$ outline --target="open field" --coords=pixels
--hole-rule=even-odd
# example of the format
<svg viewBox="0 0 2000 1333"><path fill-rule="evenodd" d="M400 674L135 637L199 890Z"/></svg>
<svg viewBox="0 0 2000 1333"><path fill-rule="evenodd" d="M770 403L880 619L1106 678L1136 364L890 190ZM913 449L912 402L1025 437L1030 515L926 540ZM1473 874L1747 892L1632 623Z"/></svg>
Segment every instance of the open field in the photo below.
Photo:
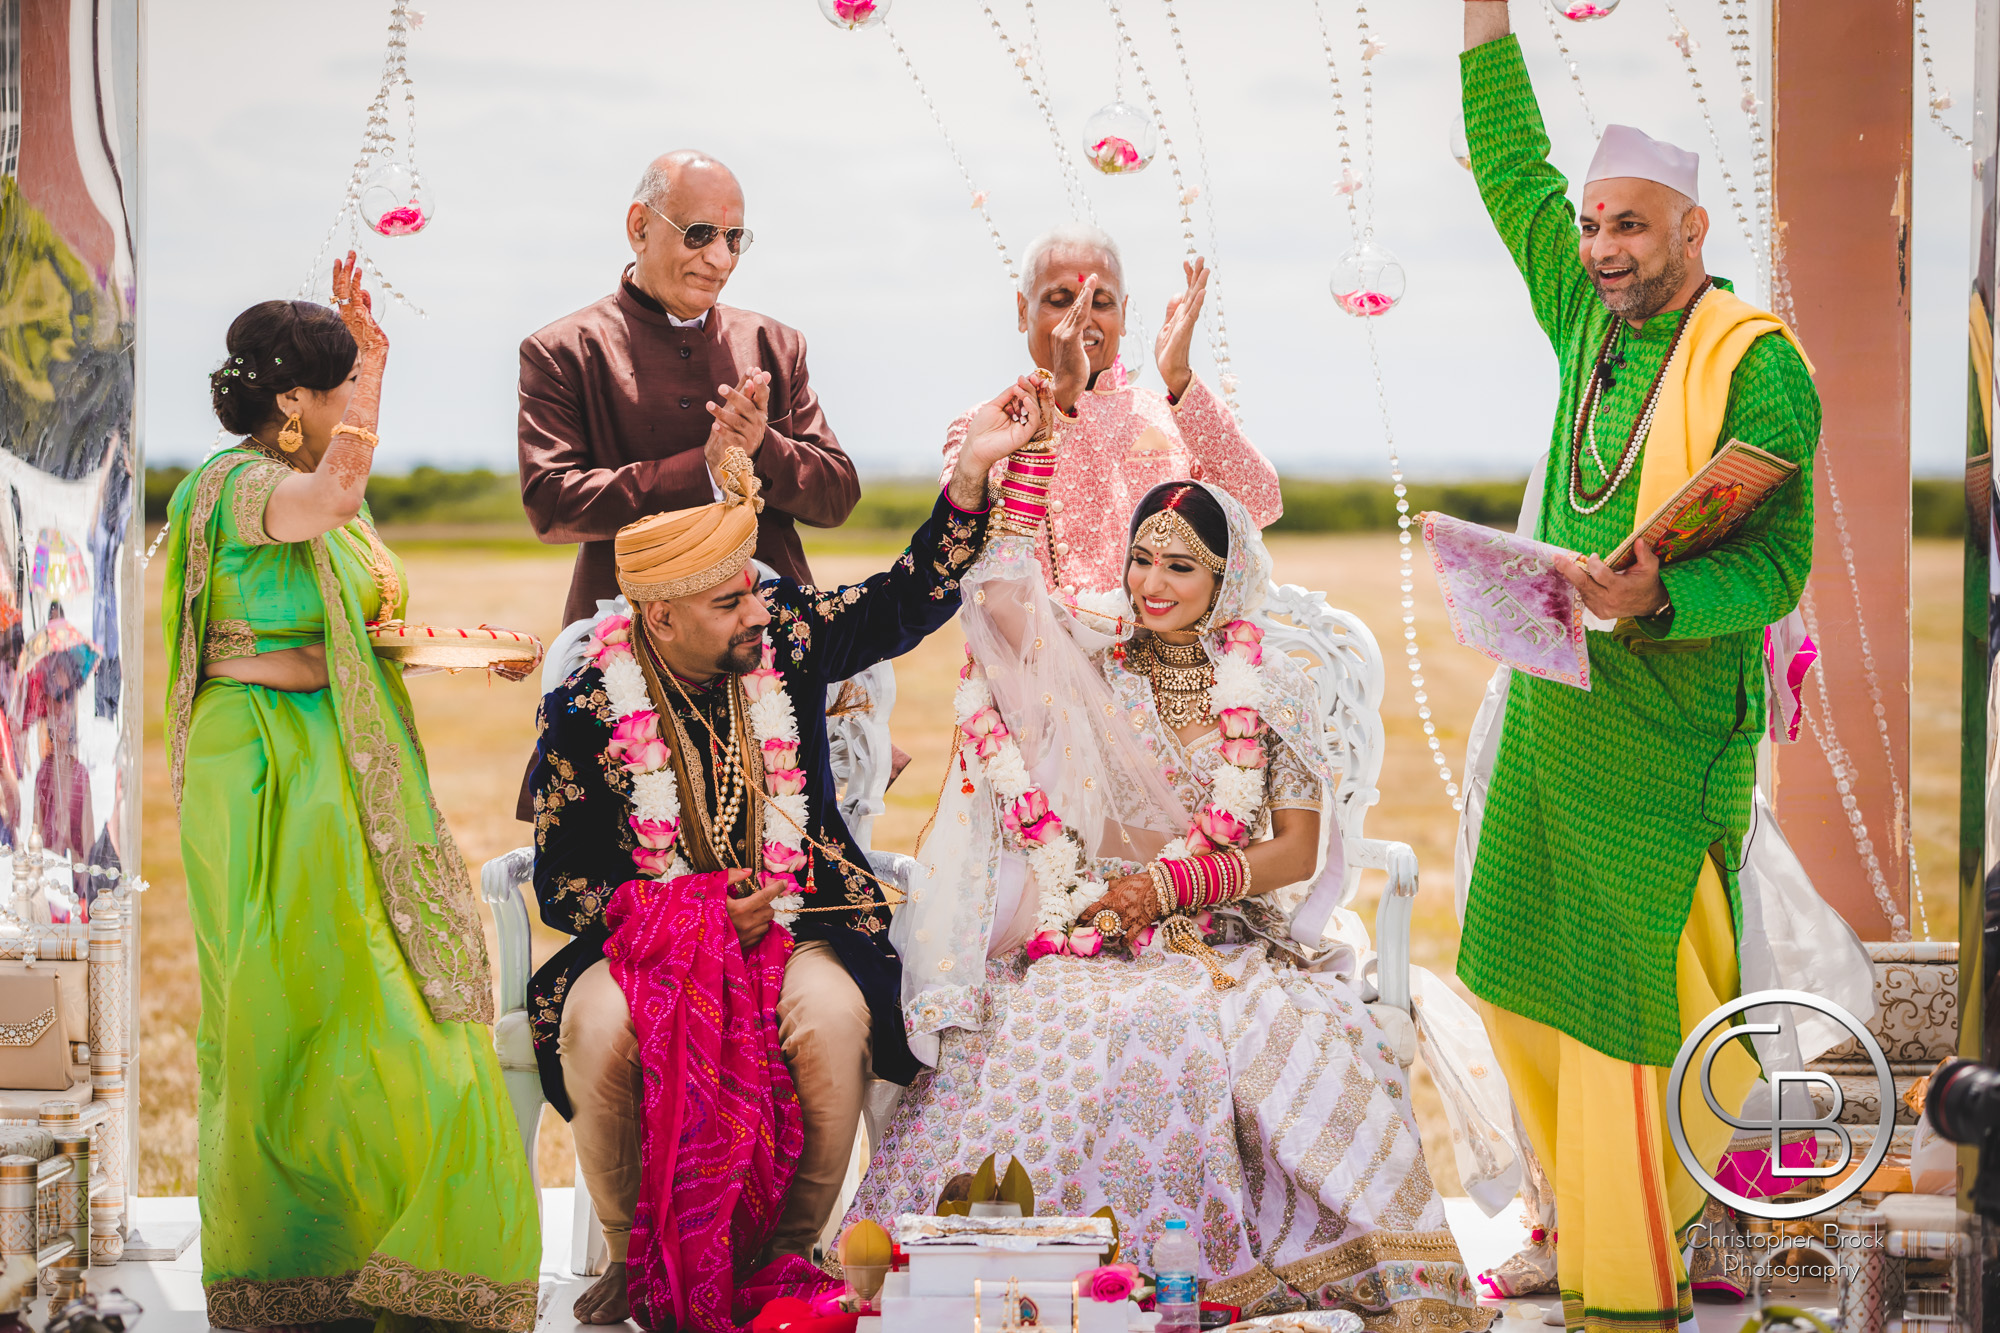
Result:
<svg viewBox="0 0 2000 1333"><path fill-rule="evenodd" d="M194 1037L200 998L160 719L165 669L157 617L163 565L148 571L144 868L152 884L143 911L139 1189L147 1194L193 1194L196 1168ZM1456 963L1451 864L1455 818L1426 750L1400 651L1395 537L1373 534L1272 537L1280 580L1326 589L1332 602L1361 615L1392 652L1385 714L1391 744L1369 833L1410 842L1424 872L1413 932L1415 961L1447 976ZM471 865L523 844L528 830L511 816L533 735L534 689L474 675L424 677L411 684L437 797ZM1915 551L1914 793L1919 865L1937 938L1955 937L1959 544L1919 541ZM386 537L404 555L413 589L412 616L438 624L496 624L553 637L569 577L569 552L509 542L477 543L474 531L391 530ZM899 663L894 735L914 760L890 794L888 813L876 823L877 846L911 851L943 779L961 638L949 627ZM1433 580L1416 579L1417 617L1427 686L1444 752L1456 771L1463 758L1464 734L1490 672L1488 661L1450 642ZM901 546L890 535L842 532L808 549L821 582L846 582L883 567ZM1416 1100L1433 1168L1445 1192L1456 1192L1456 1175L1435 1093L1420 1075ZM568 1185L571 1173L567 1126L545 1112L541 1159L543 1185ZM1357 906L1370 919L1379 883L1371 874ZM561 937L541 930L536 942L537 962L554 950Z"/></svg>

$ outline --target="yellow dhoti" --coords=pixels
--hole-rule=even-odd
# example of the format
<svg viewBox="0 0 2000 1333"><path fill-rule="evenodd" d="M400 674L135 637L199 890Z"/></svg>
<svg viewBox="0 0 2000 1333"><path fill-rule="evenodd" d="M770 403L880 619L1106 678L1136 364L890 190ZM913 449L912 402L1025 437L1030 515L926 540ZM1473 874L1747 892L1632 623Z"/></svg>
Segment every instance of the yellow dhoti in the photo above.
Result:
<svg viewBox="0 0 2000 1333"><path fill-rule="evenodd" d="M1678 1233L1699 1218L1707 1196L1682 1165L1670 1139L1664 1114L1669 1068L1619 1062L1558 1030L1480 1001L1479 1007L1532 1147L1557 1194L1558 1274L1567 1328L1603 1333L1672 1329L1694 1316ZM1690 914L1677 948L1677 990L1682 1034L1740 991L1733 916L1715 861L1704 859ZM1699 1052L1682 1086L1682 1121L1688 1141L1706 1169L1713 1173L1734 1131L1709 1111L1699 1089ZM1742 1041L1730 1041L1713 1062L1711 1087L1720 1105L1735 1113L1761 1072Z"/></svg>

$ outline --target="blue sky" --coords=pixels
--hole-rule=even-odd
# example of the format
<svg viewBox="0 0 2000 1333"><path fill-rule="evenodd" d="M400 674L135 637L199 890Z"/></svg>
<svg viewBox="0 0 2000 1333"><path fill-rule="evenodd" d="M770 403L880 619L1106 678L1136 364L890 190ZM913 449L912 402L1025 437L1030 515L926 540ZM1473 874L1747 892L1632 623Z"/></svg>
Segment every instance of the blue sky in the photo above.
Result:
<svg viewBox="0 0 2000 1333"><path fill-rule="evenodd" d="M881 30L837 31L809 0L590 0L559 6L507 0L418 0L427 17L410 46L419 99L417 148L437 218L420 236L374 241L374 255L429 316L392 308L385 323L394 344L377 465L514 466L516 347L523 336L609 291L626 258L621 217L641 168L658 151L696 145L727 160L744 182L756 241L724 298L801 328L831 423L867 474L931 472L947 422L1028 366L1005 275L934 124ZM205 384L230 317L252 301L295 293L339 202L378 77L388 6L375 0L155 0L147 12L146 441L151 462L196 460L215 437ZM1222 290L1247 431L1286 473L1387 477L1386 448L1363 324L1335 310L1326 280L1349 241L1325 60L1311 0L1179 0L1215 211ZM1375 325L1396 438L1412 480L1521 474L1547 440L1555 363L1448 140L1456 118L1459 5L1452 0L1376 2L1373 228L1408 270L1408 297ZM890 16L1017 258L1038 230L1071 216L1048 132L976 0L898 0ZM1914 461L1919 473L1954 474L1963 451L1964 315L1971 213L1968 158L1921 119L1916 127ZM1565 27L1600 121L1632 122L1703 153L1703 185L1718 224L1711 269L1747 279L1749 270L1670 32L1665 0L1626 0L1609 20ZM1042 0L1037 7L1052 110L1072 148L1122 76L1127 101L1142 95L1101 0ZM1098 220L1119 236L1147 342L1179 280L1179 215L1164 156L1141 176L1085 180ZM1532 0L1513 3L1561 165L1574 176L1592 149L1586 120ZM1198 158L1189 100L1158 0L1121 3L1189 174ZM1749 148L1716 4L1682 0L1730 159L1743 181ZM1969 102L1971 0L1929 0L1941 81ZM1325 0L1358 153L1362 102L1353 4ZM1027 36L1024 0L991 0L1015 40Z"/></svg>

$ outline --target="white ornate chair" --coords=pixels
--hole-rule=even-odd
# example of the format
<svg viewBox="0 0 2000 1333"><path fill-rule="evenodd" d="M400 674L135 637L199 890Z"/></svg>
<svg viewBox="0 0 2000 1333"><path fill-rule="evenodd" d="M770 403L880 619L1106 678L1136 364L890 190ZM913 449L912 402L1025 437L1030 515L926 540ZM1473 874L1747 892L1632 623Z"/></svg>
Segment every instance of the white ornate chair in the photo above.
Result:
<svg viewBox="0 0 2000 1333"><path fill-rule="evenodd" d="M1343 835L1346 866L1342 905L1353 899L1363 870L1382 870L1388 877L1375 917L1373 979L1378 998L1369 1006L1406 1069L1415 1061L1417 1036L1411 1014L1410 929L1418 883L1417 859L1408 844L1367 837L1362 833L1368 809L1379 801L1378 783L1385 752L1385 731L1381 716L1386 666L1375 637L1358 617L1327 605L1325 594L1293 585L1274 585L1260 614L1268 619L1265 644L1297 659L1319 695L1327 754L1341 776L1333 807Z"/></svg>
<svg viewBox="0 0 2000 1333"><path fill-rule="evenodd" d="M521 847L483 864L480 890L494 917L498 942L499 984L494 1042L532 1172L535 1167L543 1095L527 1009L527 988L532 971L528 901L532 897L533 847ZM891 664L881 663L829 692L828 707L840 709L828 721L830 749L841 811L858 843L867 851L873 819L882 812L892 769L887 720L896 694ZM578 1276L603 1273L608 1257L598 1220L578 1169L571 1225L571 1268ZM870 1096L871 1109L882 1099Z"/></svg>

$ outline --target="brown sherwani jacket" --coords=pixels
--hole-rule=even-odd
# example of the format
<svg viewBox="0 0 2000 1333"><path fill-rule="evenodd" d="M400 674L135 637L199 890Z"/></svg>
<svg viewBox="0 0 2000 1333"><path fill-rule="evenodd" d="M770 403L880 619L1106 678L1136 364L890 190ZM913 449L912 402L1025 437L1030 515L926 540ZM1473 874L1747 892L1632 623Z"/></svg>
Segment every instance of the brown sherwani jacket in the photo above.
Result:
<svg viewBox="0 0 2000 1333"><path fill-rule="evenodd" d="M812 582L793 521L829 528L844 522L860 498L856 469L831 432L809 380L803 335L763 315L717 304L701 328L675 326L655 303L624 281L618 291L526 338L520 348L519 460L524 507L537 534L547 543L581 543L565 610L564 623L594 614L596 601L617 596L612 538L621 526L652 514L711 503L712 492L703 452L713 420L704 404L719 400L718 385L735 384L753 367L770 372L769 425L754 462L764 501L755 554L780 574L806 584Z"/></svg>

